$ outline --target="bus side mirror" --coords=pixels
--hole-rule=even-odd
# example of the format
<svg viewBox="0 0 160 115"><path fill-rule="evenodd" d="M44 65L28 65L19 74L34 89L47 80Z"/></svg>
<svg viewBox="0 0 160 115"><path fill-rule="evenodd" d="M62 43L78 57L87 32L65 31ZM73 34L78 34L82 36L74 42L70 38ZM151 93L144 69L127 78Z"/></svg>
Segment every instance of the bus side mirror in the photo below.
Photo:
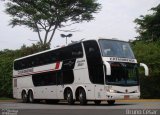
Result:
<svg viewBox="0 0 160 115"><path fill-rule="evenodd" d="M143 67L144 67L145 72L145 76L149 76L149 70L147 65L143 63L140 63L140 66Z"/></svg>
<svg viewBox="0 0 160 115"><path fill-rule="evenodd" d="M111 75L111 68L110 63L109 63L105 61L104 62L104 63L106 67L106 75Z"/></svg>

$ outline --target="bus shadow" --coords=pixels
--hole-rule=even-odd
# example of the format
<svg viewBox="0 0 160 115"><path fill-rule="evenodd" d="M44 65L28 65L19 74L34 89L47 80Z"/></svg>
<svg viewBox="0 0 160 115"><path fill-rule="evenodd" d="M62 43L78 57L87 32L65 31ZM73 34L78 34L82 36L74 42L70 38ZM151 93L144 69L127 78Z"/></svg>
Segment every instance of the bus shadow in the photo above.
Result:
<svg viewBox="0 0 160 115"><path fill-rule="evenodd" d="M33 103L31 104L36 104L49 105L60 105L73 106L116 106L114 107L119 106L124 106L133 105L137 105L134 103L129 103L117 102L118 103L114 102L116 103L112 105L110 105L106 102L104 102L98 105L94 104L94 102L90 102L90 101L85 105L80 105L80 103L79 102L75 102L73 105L69 105L66 101L61 101L57 103L47 103L44 101L40 101L42 102ZM21 101L17 101L17 103L24 103Z"/></svg>
<svg viewBox="0 0 160 115"><path fill-rule="evenodd" d="M41 103L41 104L46 104L46 105L66 105L66 106L128 106L128 105L136 105L134 103L116 103L112 105L107 104L107 102L106 103L99 104L100 105L95 104L91 102L87 103L86 105L80 105L80 103L79 102L77 102L72 105L69 105L67 102L60 102L55 104L55 103L48 104L48 103ZM40 103L39 104L40 104Z"/></svg>

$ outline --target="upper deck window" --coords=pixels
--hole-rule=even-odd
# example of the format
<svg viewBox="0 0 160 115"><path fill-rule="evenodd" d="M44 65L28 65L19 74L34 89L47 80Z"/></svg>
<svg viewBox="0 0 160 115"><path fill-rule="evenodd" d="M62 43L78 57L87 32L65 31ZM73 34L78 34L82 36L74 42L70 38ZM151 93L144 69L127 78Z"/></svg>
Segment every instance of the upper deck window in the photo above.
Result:
<svg viewBox="0 0 160 115"><path fill-rule="evenodd" d="M101 39L100 41L99 39L100 48L101 46L102 55L105 57L115 57L126 58L135 59L134 55L131 48L130 47L129 43L120 41L111 40Z"/></svg>
<svg viewBox="0 0 160 115"><path fill-rule="evenodd" d="M82 45L81 43L78 43L65 47L59 49L53 50L43 53L28 57L23 59L17 60L14 62L14 68L15 70L19 70L33 67L40 66L48 64L55 63L57 61L61 61L73 59L80 58L84 57L83 56L83 52Z"/></svg>

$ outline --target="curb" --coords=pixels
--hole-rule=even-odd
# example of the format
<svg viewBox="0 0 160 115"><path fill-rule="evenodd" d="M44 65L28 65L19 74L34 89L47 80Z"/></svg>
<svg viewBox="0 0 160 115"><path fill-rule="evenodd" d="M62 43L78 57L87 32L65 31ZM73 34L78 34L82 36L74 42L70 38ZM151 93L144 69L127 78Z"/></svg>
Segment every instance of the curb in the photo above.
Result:
<svg viewBox="0 0 160 115"><path fill-rule="evenodd" d="M160 99L138 99L140 100L136 99L138 100L117 100L117 102L160 102Z"/></svg>

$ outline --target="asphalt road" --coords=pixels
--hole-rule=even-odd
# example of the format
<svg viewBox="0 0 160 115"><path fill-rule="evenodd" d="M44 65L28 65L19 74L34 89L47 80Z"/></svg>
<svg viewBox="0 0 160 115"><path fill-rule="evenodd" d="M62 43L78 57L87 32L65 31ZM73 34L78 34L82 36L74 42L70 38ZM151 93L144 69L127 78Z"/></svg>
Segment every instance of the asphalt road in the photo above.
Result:
<svg viewBox="0 0 160 115"><path fill-rule="evenodd" d="M100 105L95 105L94 103L90 102L89 101L88 105L82 106L77 103L73 105L69 105L65 102L61 102L57 104L51 104L39 103L33 104L17 102L13 101L14 102L0 102L0 115L142 115L140 114L147 115L160 115L160 101L119 101L114 104L116 105L108 105L107 102L104 102Z"/></svg>

